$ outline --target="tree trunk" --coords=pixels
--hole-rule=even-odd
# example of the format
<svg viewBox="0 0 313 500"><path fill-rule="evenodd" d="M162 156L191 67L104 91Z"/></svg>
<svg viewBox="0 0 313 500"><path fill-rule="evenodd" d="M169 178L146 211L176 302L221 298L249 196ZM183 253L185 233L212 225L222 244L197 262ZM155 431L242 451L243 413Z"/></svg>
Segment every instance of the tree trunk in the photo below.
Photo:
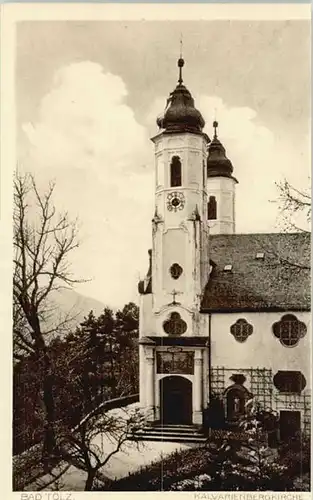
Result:
<svg viewBox="0 0 313 500"><path fill-rule="evenodd" d="M55 418L55 409L53 391L53 376L50 356L46 350L43 357L44 358L43 367L43 401L45 409L45 429L43 449L43 456L47 458L54 454L56 450L56 444L54 424Z"/></svg>
<svg viewBox="0 0 313 500"><path fill-rule="evenodd" d="M116 382L114 366L113 351L112 339L110 338L109 342L110 354L110 360L111 378L111 390L112 398L115 398L116 396Z"/></svg>
<svg viewBox="0 0 313 500"><path fill-rule="evenodd" d="M88 471L87 479L85 485L84 491L92 491L93 484L96 474L96 470L92 468L91 467Z"/></svg>
<svg viewBox="0 0 313 500"><path fill-rule="evenodd" d="M43 403L45 411L45 422L44 427L45 431L44 435L43 452L43 458L48 459L56 450L55 430L54 426L55 418L55 410L53 390L53 368L49 350L46 344L40 327L40 323L37 308L29 304L28 305L25 311L25 315L29 324L33 330L33 337L37 354L38 352L39 367L41 363L43 386Z"/></svg>
<svg viewBox="0 0 313 500"><path fill-rule="evenodd" d="M87 365L84 367L84 371L82 376L83 394L84 399L83 402L83 410L85 413L89 413L92 409L91 385L90 382L88 366Z"/></svg>

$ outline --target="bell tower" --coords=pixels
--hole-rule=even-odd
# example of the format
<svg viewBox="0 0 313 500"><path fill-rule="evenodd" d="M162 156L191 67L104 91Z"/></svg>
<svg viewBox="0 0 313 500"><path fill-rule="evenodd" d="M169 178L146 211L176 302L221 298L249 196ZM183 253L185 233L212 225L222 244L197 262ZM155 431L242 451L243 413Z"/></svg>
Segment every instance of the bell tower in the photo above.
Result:
<svg viewBox="0 0 313 500"><path fill-rule="evenodd" d="M208 206L207 217L210 234L231 234L235 233L235 188L238 181L233 175L233 166L230 160L227 158L225 149L217 135L218 122L214 120L213 124L214 132L214 136L208 148L207 167L207 184Z"/></svg>
<svg viewBox="0 0 313 500"><path fill-rule="evenodd" d="M208 137L202 130L205 124L203 117L194 105L194 100L183 83L182 72L184 61L181 57L178 61L179 75L178 84L167 100L167 106L163 117L157 120L160 131L152 140L155 146L155 168L156 172L155 199L155 213L152 221L153 237L152 262L153 308L156 313L169 304L176 303L195 312L199 310L201 293L207 281L208 257L207 195L206 188L207 165L206 167ZM188 334L195 335L195 327Z"/></svg>
<svg viewBox="0 0 313 500"><path fill-rule="evenodd" d="M139 282L140 304L139 352L140 356L140 404L147 412L147 420L159 421L163 424L180 424L203 425L203 411L206 407L208 397L207 384L208 362L208 316L200 313L202 294L207 283L209 270L208 247L207 195L207 147L210 140L203 130L205 123L201 113L196 109L193 97L184 84L182 73L184 61L181 56L178 61L178 82L176 88L170 93L163 116L156 120L160 131L152 139L155 149L155 209L152 221L152 249L150 253L150 266L146 279Z"/></svg>

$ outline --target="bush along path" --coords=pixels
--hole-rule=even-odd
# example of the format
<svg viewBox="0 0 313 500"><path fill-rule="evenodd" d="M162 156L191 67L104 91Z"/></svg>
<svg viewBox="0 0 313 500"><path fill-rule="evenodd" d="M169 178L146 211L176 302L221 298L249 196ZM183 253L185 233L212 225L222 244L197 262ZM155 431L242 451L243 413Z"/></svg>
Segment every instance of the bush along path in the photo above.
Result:
<svg viewBox="0 0 313 500"><path fill-rule="evenodd" d="M290 443L279 446L274 449L268 446L268 433L273 431L278 420L274 412L261 410L256 400L250 400L245 417L238 424L239 433L224 431L212 433L206 445L174 453L164 459L154 463L127 477L110 484L110 489L117 491L190 491L198 490L214 491L309 491L310 451L309 440L299 436Z"/></svg>
<svg viewBox="0 0 313 500"><path fill-rule="evenodd" d="M227 442L221 444L217 442L208 444L208 445L183 451L179 453L175 452L167 458L142 469L138 472L111 484L110 489L118 491L169 491L178 490L193 491L197 489L210 491L229 490L256 490L256 484L254 470L249 459L244 457L233 447ZM270 478L257 486L259 490L265 489L284 490L291 487L291 481L277 481L277 477L273 474Z"/></svg>

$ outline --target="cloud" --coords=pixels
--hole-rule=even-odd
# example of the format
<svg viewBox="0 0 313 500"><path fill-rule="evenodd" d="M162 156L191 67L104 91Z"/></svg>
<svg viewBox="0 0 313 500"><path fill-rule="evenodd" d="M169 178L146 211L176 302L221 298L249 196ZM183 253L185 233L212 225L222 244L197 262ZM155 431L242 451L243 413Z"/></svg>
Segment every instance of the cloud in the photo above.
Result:
<svg viewBox="0 0 313 500"><path fill-rule="evenodd" d="M24 124L23 129L33 149L33 155L37 164L44 168L50 167L55 168L98 168L101 161L103 170L114 167L114 170L129 169L132 155L145 151L147 143L146 131L136 120L133 110L125 103L127 92L126 86L120 77L109 73L103 73L101 65L87 61L69 65L58 70L55 75L52 89L42 100L40 105L38 122L34 125L30 124Z"/></svg>
<svg viewBox="0 0 313 500"><path fill-rule="evenodd" d="M279 136L271 130L270 125L266 126L259 122L257 114L253 109L245 107L229 107L220 97L200 96L196 101L197 106L201 111L206 121L206 132L212 138L212 117L216 117L219 123L218 134L234 167L234 176L238 179L239 183L236 188L236 212L237 232L268 232L279 229L278 206L274 202L278 195L276 183L285 178L296 185L307 186L309 172L308 137L304 137L296 143L286 135Z"/></svg>
<svg viewBox="0 0 313 500"><path fill-rule="evenodd" d="M230 106L219 96L202 95L195 96L195 105L201 112L206 122L205 132L212 138L213 130L212 123L215 118L219 121L218 135L226 150L226 154L232 162L234 167L234 175L240 183L236 187L236 232L269 232L279 230L279 219L278 206L275 202L278 195L276 183L286 178L294 185L301 188L307 187L310 171L309 148L309 137L305 136L301 138L290 138L285 132L280 134L274 133L270 123L265 125L259 122L256 111L248 107L238 107ZM152 127L155 117L164 109L165 99L156 98L147 114L147 127Z"/></svg>
<svg viewBox="0 0 313 500"><path fill-rule="evenodd" d="M24 168L34 171L41 186L46 185L48 180L55 178L57 183L55 202L58 209L65 209L73 216L79 216L81 246L73 258L73 269L78 276L94 279L81 287L80 291L113 306L120 306L130 300L136 300L138 275L146 272L148 264L147 249L151 247L151 221L154 203L153 147L148 137L156 132L155 118L164 108L167 96L156 98L146 113L143 123L139 122L133 109L127 104L128 92L126 84L119 76L104 72L101 65L85 61L60 68L56 73L49 92L41 100L38 110L38 118L35 123L25 123L23 127L26 151ZM236 211L237 232L271 231L275 229L277 214L277 205L269 202L277 197L275 182L285 177L300 186L306 184L309 173L309 137L298 138L296 144L288 137L275 135L268 124L259 123L257 113L251 108L230 106L219 96L199 95L195 100L206 121L206 131L211 138L213 117L219 121L219 135L234 166L234 175L238 178Z"/></svg>
<svg viewBox="0 0 313 500"><path fill-rule="evenodd" d="M147 265L147 249L151 244L151 219L153 212L153 167L147 168L149 161L153 166L153 156L146 128L138 122L132 109L127 104L127 87L120 77L103 71L100 65L87 61L63 67L56 72L50 92L40 102L38 118L35 124L27 123L22 126L26 137L28 153L24 168L35 172L42 189L52 177L56 179L55 202L59 210L66 209L72 217L78 215L81 227L80 236L82 244L73 259L73 268L80 277L95 278L80 290L109 304L120 305L136 297L136 286L139 271L143 272Z"/></svg>
<svg viewBox="0 0 313 500"><path fill-rule="evenodd" d="M286 177L294 185L302 188L307 186L310 172L309 147L309 137L305 136L297 139L290 137L285 133L278 134L273 132L270 123L265 125L260 122L256 111L248 107L238 107L230 106L219 96L200 95L195 97L195 105L200 110L206 122L205 132L212 138L213 129L212 123L215 118L219 121L218 135L226 150L226 154L232 162L234 167L234 175L240 183L236 186L236 224L237 232L262 232L279 230L278 205L273 202L277 199L278 193L275 183ZM149 119L160 112L161 99L157 98L151 107L152 112L148 113Z"/></svg>

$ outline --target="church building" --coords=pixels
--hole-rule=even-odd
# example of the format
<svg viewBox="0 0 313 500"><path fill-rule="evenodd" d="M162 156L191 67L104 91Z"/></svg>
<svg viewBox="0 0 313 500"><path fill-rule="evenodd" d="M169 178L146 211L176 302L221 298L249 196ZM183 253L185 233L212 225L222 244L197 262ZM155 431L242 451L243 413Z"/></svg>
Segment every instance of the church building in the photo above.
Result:
<svg viewBox="0 0 313 500"><path fill-rule="evenodd" d="M306 434L310 434L310 236L306 233L236 234L236 185L240 181L218 133L218 122L213 122L212 139L203 131L205 123L200 111L196 109L193 97L184 84L182 74L184 61L181 57L178 61L179 82L169 96L164 115L157 119L158 132L152 139L155 153L155 209L152 221L152 248L149 252L149 268L145 279L139 282L140 306L139 347L140 369L140 406L144 408L148 425L183 429L189 426L200 429L206 425L218 427L222 421L231 426L245 411L246 401L254 397L264 409L274 409L279 417L279 439L286 439L301 429Z"/></svg>

